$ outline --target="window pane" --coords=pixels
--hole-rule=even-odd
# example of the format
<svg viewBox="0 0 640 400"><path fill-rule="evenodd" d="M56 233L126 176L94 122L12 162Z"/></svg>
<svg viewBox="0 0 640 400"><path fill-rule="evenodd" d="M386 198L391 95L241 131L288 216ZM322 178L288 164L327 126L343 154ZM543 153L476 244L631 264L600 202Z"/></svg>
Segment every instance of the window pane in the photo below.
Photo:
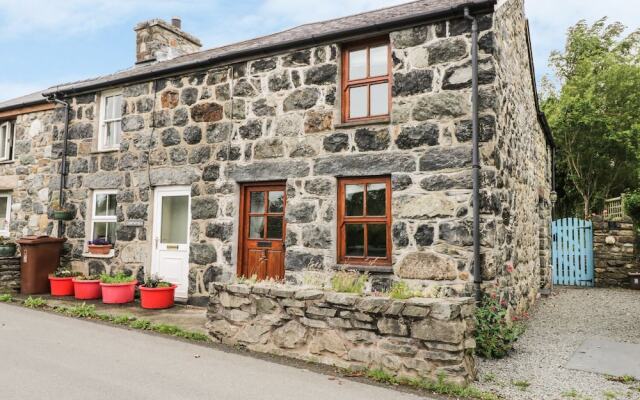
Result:
<svg viewBox="0 0 640 400"><path fill-rule="evenodd" d="M105 240L112 244L116 243L115 242L115 238L116 222L95 222L93 230L93 236L92 240Z"/></svg>
<svg viewBox="0 0 640 400"><path fill-rule="evenodd" d="M0 159L5 160L8 156L6 150L7 135L9 134L8 129L8 125L5 124L0 126Z"/></svg>
<svg viewBox="0 0 640 400"><path fill-rule="evenodd" d="M388 83L382 83L380 84L371 85L370 89L371 91L370 100L371 104L370 105L371 115L384 115L388 114Z"/></svg>
<svg viewBox="0 0 640 400"><path fill-rule="evenodd" d="M386 213L386 184L382 183L367 184L367 216L384 216Z"/></svg>
<svg viewBox="0 0 640 400"><path fill-rule="evenodd" d="M368 86L362 86L360 87L349 88L350 97L349 102L349 118L360 118L368 116L367 103L367 98Z"/></svg>
<svg viewBox="0 0 640 400"><path fill-rule="evenodd" d="M164 196L162 199L161 226L161 243L180 244L186 244L188 236L188 228L189 196Z"/></svg>
<svg viewBox="0 0 640 400"><path fill-rule="evenodd" d="M95 197L96 197L94 215L97 216L107 216L108 199L108 195L104 194L96 194Z"/></svg>
<svg viewBox="0 0 640 400"><path fill-rule="evenodd" d="M364 257L364 224L347 224L345 228L346 256L353 257Z"/></svg>
<svg viewBox="0 0 640 400"><path fill-rule="evenodd" d="M284 192L280 191L275 192L269 192L268 196L269 200L269 212L283 212L284 208Z"/></svg>
<svg viewBox="0 0 640 400"><path fill-rule="evenodd" d="M122 113L122 95L111 96L105 97L105 114L104 119L111 119L120 118Z"/></svg>
<svg viewBox="0 0 640 400"><path fill-rule="evenodd" d="M121 130L121 121L115 121L106 123L105 130L104 145L107 147L115 147L119 143L119 139Z"/></svg>
<svg viewBox="0 0 640 400"><path fill-rule="evenodd" d="M385 44L384 46L374 47L370 49L370 72L369 76L372 77L386 75L388 74L388 48Z"/></svg>
<svg viewBox="0 0 640 400"><path fill-rule="evenodd" d="M387 237L386 232L386 224L367 224L367 257L373 257L386 258L387 254L386 247L386 241Z"/></svg>
<svg viewBox="0 0 640 400"><path fill-rule="evenodd" d="M114 96L114 112L113 117L116 118L121 118L122 114L122 95L116 95L118 96Z"/></svg>
<svg viewBox="0 0 640 400"><path fill-rule="evenodd" d="M4 230L8 230L9 226L8 227L8 222L9 222L6 218L7 215L8 199L7 197L0 197L0 229Z"/></svg>
<svg viewBox="0 0 640 400"><path fill-rule="evenodd" d="M267 239L282 239L283 233L283 216L267 216Z"/></svg>
<svg viewBox="0 0 640 400"><path fill-rule="evenodd" d="M264 236L264 217L262 216L257 217L255 216L250 217L249 238L254 239L262 239Z"/></svg>
<svg viewBox="0 0 640 400"><path fill-rule="evenodd" d="M265 192L250 192L250 213L265 213Z"/></svg>
<svg viewBox="0 0 640 400"><path fill-rule="evenodd" d="M365 185L345 185L345 214L348 216L363 216L364 186Z"/></svg>
<svg viewBox="0 0 640 400"><path fill-rule="evenodd" d="M117 203L116 198L116 194L108 194L107 197L107 215L114 216L116 216L116 207Z"/></svg>
<svg viewBox="0 0 640 400"><path fill-rule="evenodd" d="M366 48L361 50L353 51L349 52L349 80L359 79L366 78Z"/></svg>

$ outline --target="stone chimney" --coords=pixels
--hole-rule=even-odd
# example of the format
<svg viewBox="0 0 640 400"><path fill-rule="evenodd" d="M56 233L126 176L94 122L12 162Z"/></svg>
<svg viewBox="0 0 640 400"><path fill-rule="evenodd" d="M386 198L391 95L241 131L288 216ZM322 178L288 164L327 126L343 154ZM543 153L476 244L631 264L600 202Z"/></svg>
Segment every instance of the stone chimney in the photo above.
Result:
<svg viewBox="0 0 640 400"><path fill-rule="evenodd" d="M155 19L139 23L134 29L136 33L136 64L152 63L171 59L182 55L196 52L200 50L201 46L200 40L193 36L181 30L181 18L173 17L170 24L163 20L159 19Z"/></svg>

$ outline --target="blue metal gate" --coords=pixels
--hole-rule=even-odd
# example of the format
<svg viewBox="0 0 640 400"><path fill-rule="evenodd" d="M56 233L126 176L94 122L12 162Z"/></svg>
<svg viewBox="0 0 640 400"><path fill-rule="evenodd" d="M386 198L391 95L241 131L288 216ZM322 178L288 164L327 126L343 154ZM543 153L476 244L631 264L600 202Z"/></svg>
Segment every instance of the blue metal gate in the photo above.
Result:
<svg viewBox="0 0 640 400"><path fill-rule="evenodd" d="M567 218L558 220L552 222L552 235L553 283L560 285L589 286L593 286L594 282L593 247L593 235L592 222L573 218Z"/></svg>

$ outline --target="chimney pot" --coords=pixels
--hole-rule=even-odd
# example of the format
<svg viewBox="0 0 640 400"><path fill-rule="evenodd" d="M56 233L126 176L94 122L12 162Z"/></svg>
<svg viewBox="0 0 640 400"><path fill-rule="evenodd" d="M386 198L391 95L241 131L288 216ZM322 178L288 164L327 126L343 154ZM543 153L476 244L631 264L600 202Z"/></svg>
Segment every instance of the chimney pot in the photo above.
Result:
<svg viewBox="0 0 640 400"><path fill-rule="evenodd" d="M181 19L178 17L172 17L171 22L171 24L175 27L179 29L181 29Z"/></svg>

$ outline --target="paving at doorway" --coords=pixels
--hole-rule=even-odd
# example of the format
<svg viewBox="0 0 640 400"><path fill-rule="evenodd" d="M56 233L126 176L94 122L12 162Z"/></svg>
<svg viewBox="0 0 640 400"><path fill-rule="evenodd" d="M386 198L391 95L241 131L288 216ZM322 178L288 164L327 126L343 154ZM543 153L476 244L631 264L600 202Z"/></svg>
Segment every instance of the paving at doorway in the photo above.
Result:
<svg viewBox="0 0 640 400"><path fill-rule="evenodd" d="M119 305L111 304L104 304L99 300L77 300L72 297L54 297L47 295L34 295L31 297L41 297L45 300L49 306L59 306L72 307L83 303L95 305L97 312L104 313L116 316L123 315L129 315L139 319L144 319L157 324L163 323L178 326L184 330L203 333L207 333L205 328L206 318L206 308L183 305L176 305L170 309L160 310L152 310L142 309L137 301L132 303ZM29 296L20 295L14 298L22 301Z"/></svg>

